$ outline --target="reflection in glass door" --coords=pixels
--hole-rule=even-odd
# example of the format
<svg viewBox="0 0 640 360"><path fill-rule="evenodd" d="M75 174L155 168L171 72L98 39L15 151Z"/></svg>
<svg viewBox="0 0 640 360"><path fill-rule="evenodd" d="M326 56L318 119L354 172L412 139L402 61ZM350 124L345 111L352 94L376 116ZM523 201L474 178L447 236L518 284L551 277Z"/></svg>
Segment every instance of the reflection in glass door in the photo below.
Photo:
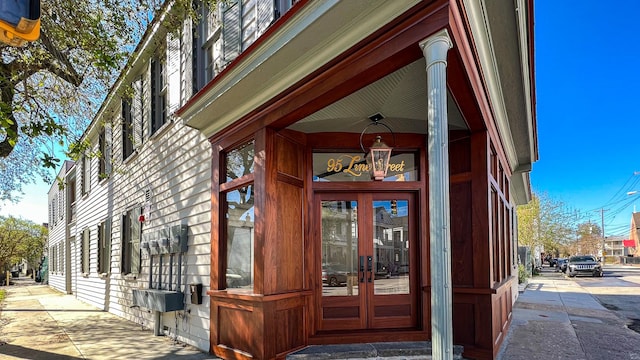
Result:
<svg viewBox="0 0 640 360"><path fill-rule="evenodd" d="M410 292L409 275L410 265L409 250L410 244L408 234L408 217L406 212L408 208L408 200L379 200L373 202L373 249L375 269L374 295L406 294Z"/></svg>
<svg viewBox="0 0 640 360"><path fill-rule="evenodd" d="M357 201L322 201L322 275L323 287L323 296L358 296L357 275L358 271L356 267L358 254Z"/></svg>

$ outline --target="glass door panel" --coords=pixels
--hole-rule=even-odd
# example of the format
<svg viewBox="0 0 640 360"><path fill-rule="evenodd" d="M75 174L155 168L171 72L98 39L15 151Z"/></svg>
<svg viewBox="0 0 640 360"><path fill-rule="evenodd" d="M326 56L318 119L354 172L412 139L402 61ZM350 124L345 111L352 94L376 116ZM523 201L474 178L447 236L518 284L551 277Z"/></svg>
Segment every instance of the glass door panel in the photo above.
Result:
<svg viewBox="0 0 640 360"><path fill-rule="evenodd" d="M375 268L374 295L410 294L409 279L410 262L409 252L410 248L408 218L408 200L379 200L373 202L373 253Z"/></svg>
<svg viewBox="0 0 640 360"><path fill-rule="evenodd" d="M347 193L321 193L316 196L316 209L319 220L317 229L321 257L322 285L318 294L319 306L319 330L382 329L415 328L418 322L417 309L418 288L417 284L416 225L415 194L410 192L385 193L367 192Z"/></svg>
<svg viewBox="0 0 640 360"><path fill-rule="evenodd" d="M358 296L358 286L357 279L358 271L357 267L358 261L358 236L357 201L340 200L342 201L321 201L321 228L322 270L323 296Z"/></svg>

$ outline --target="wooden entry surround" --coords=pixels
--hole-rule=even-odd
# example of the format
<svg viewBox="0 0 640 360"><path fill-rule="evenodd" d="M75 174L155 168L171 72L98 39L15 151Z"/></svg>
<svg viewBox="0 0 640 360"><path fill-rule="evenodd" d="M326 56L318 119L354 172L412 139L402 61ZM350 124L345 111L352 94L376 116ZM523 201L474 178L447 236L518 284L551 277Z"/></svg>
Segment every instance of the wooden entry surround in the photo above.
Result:
<svg viewBox="0 0 640 360"><path fill-rule="evenodd" d="M212 175L211 289L208 293L211 303L211 351L225 359L273 359L310 344L340 343L370 341L430 340L430 289L428 215L425 135L399 134L400 146L420 152L421 172L419 183L395 183L393 190L417 192L418 216L419 277L418 320L416 328L390 332L384 330L366 331L323 332L319 330L317 292L322 288L317 246L312 232L317 220L312 214L314 187L310 174L311 150L321 148L356 147L358 134L305 134L282 130L287 126L362 87L422 57L417 43L443 27L449 27L456 46L449 54L448 81L449 90L469 126L469 131L450 133L451 221L454 344L465 346L465 358L491 359L497 352L510 322L511 310L511 285L515 278L512 241L513 211L509 194L510 171L495 126L464 28L464 20L459 18L455 3L438 1L418 6L347 52L336 56L336 60L269 102L211 138L213 150ZM223 213L221 203L223 155L247 139L255 139L255 170L250 176L256 193L254 261L255 282L252 292L225 290L225 283ZM349 191L368 190L365 183L356 185L326 184L326 190Z"/></svg>

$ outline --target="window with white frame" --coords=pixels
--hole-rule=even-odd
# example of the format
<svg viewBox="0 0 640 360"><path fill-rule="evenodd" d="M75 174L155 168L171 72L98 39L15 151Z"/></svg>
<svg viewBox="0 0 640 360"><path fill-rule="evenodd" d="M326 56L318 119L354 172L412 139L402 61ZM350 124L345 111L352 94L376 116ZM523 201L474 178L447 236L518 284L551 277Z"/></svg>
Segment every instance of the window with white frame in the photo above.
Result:
<svg viewBox="0 0 640 360"><path fill-rule="evenodd" d="M150 67L151 104L151 125L150 129L152 135L163 126L167 121L167 92L165 51L164 50L151 60Z"/></svg>
<svg viewBox="0 0 640 360"><path fill-rule="evenodd" d="M85 228L82 233L81 254L81 273L85 274L89 274L90 268L90 228Z"/></svg>
<svg viewBox="0 0 640 360"><path fill-rule="evenodd" d="M139 217L141 213L141 209L139 207L135 207L124 214L121 221L121 236L121 271L123 275L137 275L140 270L140 260L141 256L140 251L141 224L139 221Z"/></svg>
<svg viewBox="0 0 640 360"><path fill-rule="evenodd" d="M196 93L208 83L219 72L222 61L221 27L221 23L219 20L218 7L211 9L200 1L195 1L193 6L197 17L192 24L191 43L192 47L190 52L192 69L192 94Z"/></svg>
<svg viewBox="0 0 640 360"><path fill-rule="evenodd" d="M111 269L110 270L111 258L111 219L107 219L98 225L98 237L97 270L98 274L109 274Z"/></svg>

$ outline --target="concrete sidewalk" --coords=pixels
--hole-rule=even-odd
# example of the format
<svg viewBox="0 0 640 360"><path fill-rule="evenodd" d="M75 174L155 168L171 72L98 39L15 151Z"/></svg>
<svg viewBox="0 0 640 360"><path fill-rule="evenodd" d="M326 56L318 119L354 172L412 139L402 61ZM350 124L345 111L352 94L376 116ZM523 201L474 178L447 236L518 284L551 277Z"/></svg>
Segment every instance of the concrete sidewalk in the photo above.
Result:
<svg viewBox="0 0 640 360"><path fill-rule="evenodd" d="M83 359L152 359L156 360L167 359L192 360L218 359L212 355L203 353L195 348L173 342L170 338L154 336L152 330L144 329L139 325L79 301L73 295L65 295L44 285L35 285L32 280L18 279L15 286L1 287L7 291L7 295L0 309L0 359L42 359L50 360Z"/></svg>
<svg viewBox="0 0 640 360"><path fill-rule="evenodd" d="M514 306L512 323L497 359L505 360L554 359L625 359L636 360L640 359L640 335L626 327L625 321L604 307L590 294L577 283L547 268L542 274L531 279L525 291L521 293Z"/></svg>
<svg viewBox="0 0 640 360"><path fill-rule="evenodd" d="M52 360L75 359L152 359L157 360L168 359L191 360L218 359L192 347L174 343L169 337L156 337L151 330L143 329L138 325L79 301L74 296L62 294L44 285L36 285L30 280L20 279L15 286L3 287L8 295L0 309L0 359L43 359ZM531 279L525 291L521 293L514 307L512 323L497 359L501 360L558 359L619 359L640 360L640 335L626 327L623 320L602 306L597 300L578 284L559 273L546 269L541 276ZM393 359L427 359L428 355L410 356L391 354Z"/></svg>

